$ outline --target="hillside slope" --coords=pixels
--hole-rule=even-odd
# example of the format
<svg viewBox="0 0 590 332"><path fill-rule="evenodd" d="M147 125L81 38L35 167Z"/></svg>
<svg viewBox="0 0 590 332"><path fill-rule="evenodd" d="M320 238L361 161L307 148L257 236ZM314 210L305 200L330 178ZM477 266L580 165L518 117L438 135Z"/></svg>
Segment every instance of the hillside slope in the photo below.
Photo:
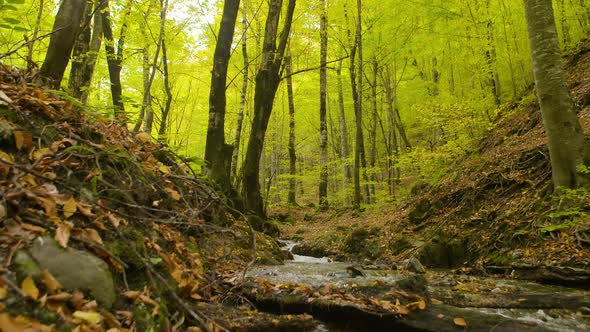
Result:
<svg viewBox="0 0 590 332"><path fill-rule="evenodd" d="M476 152L460 157L436 186L421 184L415 186L410 197L400 206L379 207L358 217L346 212L342 215L317 214L311 221L285 225L282 229L286 237L302 240L301 252L360 258L396 260L412 255L418 255L426 265L433 267L452 267L517 266L552 266L590 268L590 205L589 193L578 192L560 205L571 204L557 214L555 208L559 203L551 200L551 174L542 119L537 100L532 92L519 102L505 105L499 115L497 124L475 147ZM590 136L590 44L586 44L579 52L566 58L567 79L572 95L580 107L579 115L586 135ZM297 215L305 212L290 211Z"/></svg>

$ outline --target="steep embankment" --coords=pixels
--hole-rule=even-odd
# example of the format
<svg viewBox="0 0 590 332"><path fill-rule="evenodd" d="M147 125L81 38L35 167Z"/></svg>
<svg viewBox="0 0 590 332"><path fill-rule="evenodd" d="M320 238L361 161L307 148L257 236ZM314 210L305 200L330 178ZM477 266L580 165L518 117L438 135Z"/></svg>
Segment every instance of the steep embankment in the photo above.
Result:
<svg viewBox="0 0 590 332"><path fill-rule="evenodd" d="M122 126L90 110L80 110L75 101L58 97L59 92L47 90L32 83L34 75L0 65L0 331L36 330L119 331L171 331L179 329L195 331L289 329L300 330L313 324L309 316L283 317L252 312L236 285L236 277L254 257L253 240L255 236L258 249L256 257L259 261L268 261L281 256L277 246L269 237L253 232L239 213L228 208L208 183L200 178L164 145L156 143L145 133L135 135ZM232 307L222 306L221 302L237 305Z"/></svg>
<svg viewBox="0 0 590 332"><path fill-rule="evenodd" d="M432 267L461 267L500 272L507 268L519 267L525 271L531 266L545 266L534 277L538 279L549 278L552 273L572 275L578 273L553 267L590 268L590 195L586 192L579 192L562 199L560 213L555 209L557 202L551 200L551 175L545 136L538 103L532 92L518 102L503 106L496 125L483 139L474 145L476 152L459 158L445 177L435 187L420 183L413 188L411 196L400 206L390 206L368 211L358 218L350 213L306 215L308 220L282 226L285 237L303 239L302 251L309 253L329 254L351 258L368 258L388 261L401 259L410 255L418 255L425 264ZM576 102L580 107L579 115L586 135L590 135L590 47L587 43L580 52L566 58L567 81ZM290 211L298 219L303 219L304 211Z"/></svg>

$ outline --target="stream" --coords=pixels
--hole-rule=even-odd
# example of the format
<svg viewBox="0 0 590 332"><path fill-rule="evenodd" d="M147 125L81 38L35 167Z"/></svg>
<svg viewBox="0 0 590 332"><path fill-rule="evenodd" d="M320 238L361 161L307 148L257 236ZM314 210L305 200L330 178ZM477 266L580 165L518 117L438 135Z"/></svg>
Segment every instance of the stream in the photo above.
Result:
<svg viewBox="0 0 590 332"><path fill-rule="evenodd" d="M590 291L525 281L479 276L458 275L444 270L428 270L425 275L427 282L427 292L431 299L435 299L460 317L473 317L473 314L489 316L490 320L501 322L507 319L529 326L531 331L590 331ZM326 257L319 258L297 255L293 255L293 260L286 261L284 265L268 266L258 266L249 271L248 276L253 279L261 279L276 283L286 283L290 282L310 286L334 285L335 287L349 289L364 287L395 285L399 281L412 275L408 272L395 270L358 268L365 275L353 278L347 271L350 263L336 262ZM344 321L320 324L316 331L359 331L364 329L347 327ZM280 241L284 250L290 251L298 243L290 241ZM440 330L433 327L430 330L428 322L421 322L421 327L415 330L433 331ZM518 297L521 296L540 301L532 305L523 305L524 299ZM494 331L505 331L499 325ZM575 314L582 311L583 315Z"/></svg>

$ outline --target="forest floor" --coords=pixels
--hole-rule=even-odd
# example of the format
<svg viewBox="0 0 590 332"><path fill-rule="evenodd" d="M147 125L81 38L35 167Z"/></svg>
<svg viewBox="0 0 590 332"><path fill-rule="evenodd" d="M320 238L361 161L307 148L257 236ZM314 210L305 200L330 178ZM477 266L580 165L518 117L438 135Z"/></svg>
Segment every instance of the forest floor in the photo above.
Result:
<svg viewBox="0 0 590 332"><path fill-rule="evenodd" d="M548 270L558 270L565 283L571 282L567 271L590 275L590 194L586 191L572 192L557 199L551 197L551 176L548 153L541 115L537 101L532 91L520 101L503 105L497 119L497 125L472 147L475 152L459 157L448 173L435 186L419 182L402 203L373 207L360 214L349 210L320 212L310 208L291 208L277 209L271 213L279 222L282 238L300 241L294 252L318 257L327 256L347 260L395 264L410 256L416 256L428 267L460 269L464 272L482 273L487 272L503 273L507 272L535 279L555 279ZM586 137L590 136L590 44L586 43L577 53L566 57L567 82L573 97L579 108L579 115Z"/></svg>

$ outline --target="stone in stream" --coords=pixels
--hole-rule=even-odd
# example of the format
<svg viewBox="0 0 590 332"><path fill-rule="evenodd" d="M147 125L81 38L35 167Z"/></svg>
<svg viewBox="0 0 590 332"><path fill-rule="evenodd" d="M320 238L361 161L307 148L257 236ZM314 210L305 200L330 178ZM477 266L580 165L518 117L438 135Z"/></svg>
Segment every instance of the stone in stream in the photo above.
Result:
<svg viewBox="0 0 590 332"><path fill-rule="evenodd" d="M404 261L404 268L408 271L421 274L426 273L426 269L418 259L414 257L411 258Z"/></svg>

